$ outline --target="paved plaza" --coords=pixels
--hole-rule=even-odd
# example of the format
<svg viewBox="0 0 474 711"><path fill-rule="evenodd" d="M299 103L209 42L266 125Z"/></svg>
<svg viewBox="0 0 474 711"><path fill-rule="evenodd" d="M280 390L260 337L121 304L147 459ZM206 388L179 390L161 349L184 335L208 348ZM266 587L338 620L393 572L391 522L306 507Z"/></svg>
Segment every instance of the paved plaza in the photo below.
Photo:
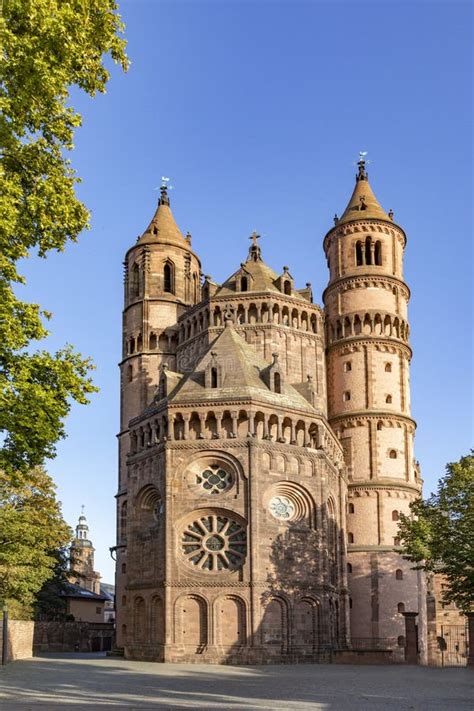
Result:
<svg viewBox="0 0 474 711"><path fill-rule="evenodd" d="M0 711L34 711L116 709L185 709L295 711L312 710L343 711L383 709L387 711L422 710L454 711L474 708L474 673L466 668L439 669L405 666L378 666L316 665L248 667L193 665L176 665L133 662L94 655L50 655L17 662L0 669Z"/></svg>

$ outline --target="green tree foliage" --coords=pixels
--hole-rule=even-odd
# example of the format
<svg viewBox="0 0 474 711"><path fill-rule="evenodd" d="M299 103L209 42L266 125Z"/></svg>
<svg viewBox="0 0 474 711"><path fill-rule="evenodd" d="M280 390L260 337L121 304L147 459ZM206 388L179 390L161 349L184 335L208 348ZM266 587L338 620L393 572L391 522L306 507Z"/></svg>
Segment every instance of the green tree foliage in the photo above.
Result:
<svg viewBox="0 0 474 711"><path fill-rule="evenodd" d="M43 585L53 574L58 562L58 550L62 549L71 541L72 532L62 518L60 506L56 499L54 482L42 467L37 467L22 477L20 482L13 483L11 477L0 470L0 598L7 600L11 599L27 607L32 605L36 595Z"/></svg>
<svg viewBox="0 0 474 711"><path fill-rule="evenodd" d="M64 435L63 422L73 399L83 404L94 389L89 376L91 363L67 347L53 354L42 351L33 354L28 345L47 336L43 320L50 315L35 304L24 303L15 296L14 285L25 281L17 270L19 260L33 254L45 257L50 250L62 251L68 241L74 241L89 222L88 210L75 196L75 187L79 180L67 156L73 145L74 129L81 124L81 117L70 104L70 87L78 87L91 96L104 91L110 75L103 61L107 55L126 69L125 41L120 35L123 29L114 0L3 0L0 7L0 38L2 45L0 65L0 430L4 439L0 455L0 467L11 474L24 473L54 454L56 441Z"/></svg>
<svg viewBox="0 0 474 711"><path fill-rule="evenodd" d="M466 612L474 609L474 449L470 454L461 458L459 462L451 463L446 466L446 474L439 482L437 492L425 500L419 499L410 504L411 516L402 515L399 530L406 557L417 564L418 568L445 574L447 582L444 598L446 602L453 602L462 610Z"/></svg>
<svg viewBox="0 0 474 711"><path fill-rule="evenodd" d="M67 618L67 605L66 598L62 596L68 590L69 561L68 548L59 548L51 554L55 561L52 571L52 575L43 585L36 596L34 607L34 618L37 620L48 620L65 621Z"/></svg>

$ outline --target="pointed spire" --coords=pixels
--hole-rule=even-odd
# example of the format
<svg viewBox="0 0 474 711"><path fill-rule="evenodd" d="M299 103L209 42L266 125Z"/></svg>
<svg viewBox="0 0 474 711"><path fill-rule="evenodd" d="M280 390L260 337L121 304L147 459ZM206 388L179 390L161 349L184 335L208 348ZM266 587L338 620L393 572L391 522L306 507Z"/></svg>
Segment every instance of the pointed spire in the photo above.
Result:
<svg viewBox="0 0 474 711"><path fill-rule="evenodd" d="M361 152L357 163L358 169L354 190L347 206L343 214L338 220L336 224L340 225L351 221L367 219L380 219L390 221L390 217L381 206L372 190L368 180L368 174L366 170L366 152Z"/></svg>
<svg viewBox="0 0 474 711"><path fill-rule="evenodd" d="M169 178L164 178L160 188L160 196L155 213L149 225L141 237L137 241L138 244L153 242L165 243L170 243L190 246L190 239L188 240L184 237L176 223L170 207L170 200L168 192L168 182Z"/></svg>

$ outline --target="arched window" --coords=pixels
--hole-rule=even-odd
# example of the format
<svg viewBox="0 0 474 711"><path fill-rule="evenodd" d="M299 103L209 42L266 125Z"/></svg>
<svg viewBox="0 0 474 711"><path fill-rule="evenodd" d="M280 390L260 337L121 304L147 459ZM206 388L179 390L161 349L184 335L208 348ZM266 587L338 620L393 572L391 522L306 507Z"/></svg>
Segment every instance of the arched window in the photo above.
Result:
<svg viewBox="0 0 474 711"><path fill-rule="evenodd" d="M135 263L132 267L130 277L130 295L131 299L136 298L140 295L140 277L139 266Z"/></svg>
<svg viewBox="0 0 474 711"><path fill-rule="evenodd" d="M216 367L212 367L211 370L211 388L217 388L218 386L218 372Z"/></svg>
<svg viewBox="0 0 474 711"><path fill-rule="evenodd" d="M365 241L365 262L368 266L372 264L372 249L371 251L372 242L370 237L367 237Z"/></svg>
<svg viewBox="0 0 474 711"><path fill-rule="evenodd" d="M393 510L392 513L392 521L399 521L399 514L398 510Z"/></svg>
<svg viewBox="0 0 474 711"><path fill-rule="evenodd" d="M405 638L403 635L399 635L397 639L397 643L399 647L404 647L405 645Z"/></svg>
<svg viewBox="0 0 474 711"><path fill-rule="evenodd" d="M383 424L380 420L377 424L377 430L380 431L381 431L383 427Z"/></svg>
<svg viewBox="0 0 474 711"><path fill-rule="evenodd" d="M164 292L170 293L174 293L174 271L172 263L166 262L163 268L163 288Z"/></svg>
<svg viewBox="0 0 474 711"><path fill-rule="evenodd" d="M343 401L349 401L351 399L351 395L350 391L345 391L343 394Z"/></svg>
<svg viewBox="0 0 474 711"><path fill-rule="evenodd" d="M291 295L291 283L289 280L285 280L284 283L284 294L289 295Z"/></svg>
<svg viewBox="0 0 474 711"><path fill-rule="evenodd" d="M348 573L352 573L353 567L352 569L352 565L353 564L349 563L347 565L347 571Z"/></svg>
<svg viewBox="0 0 474 711"><path fill-rule="evenodd" d="M403 572L401 569L397 569L395 572L396 581L397 580L403 580Z"/></svg>
<svg viewBox="0 0 474 711"><path fill-rule="evenodd" d="M142 349L142 336L140 332L137 337L137 351L141 351Z"/></svg>
<svg viewBox="0 0 474 711"><path fill-rule="evenodd" d="M353 503L349 503L348 506L348 513L354 513L354 505Z"/></svg>
<svg viewBox="0 0 474 711"><path fill-rule="evenodd" d="M131 365L129 365L127 369L127 381L130 382L133 380L133 366Z"/></svg>
<svg viewBox="0 0 474 711"><path fill-rule="evenodd" d="M153 334L150 334L149 342L149 346L150 350L155 350L157 347L157 338L156 334L152 333Z"/></svg>
<svg viewBox="0 0 474 711"><path fill-rule="evenodd" d="M392 397L391 395L387 395L386 398L386 404L392 404Z"/></svg>
<svg viewBox="0 0 474 711"><path fill-rule="evenodd" d="M126 563L122 563L121 567L121 571L122 573L126 573Z"/></svg>
<svg viewBox="0 0 474 711"><path fill-rule="evenodd" d="M348 535L348 542L349 544L353 544L354 542L354 537L353 533L348 532L350 533L346 534Z"/></svg>
<svg viewBox="0 0 474 711"><path fill-rule="evenodd" d="M241 291L244 292L248 291L248 280L246 276L243 276L241 279L241 285L240 283Z"/></svg>
<svg viewBox="0 0 474 711"><path fill-rule="evenodd" d="M361 241L360 240L356 242L356 266L359 266L363 264L363 254Z"/></svg>
<svg viewBox="0 0 474 711"><path fill-rule="evenodd" d="M375 249L374 253L375 259L375 264L380 266L381 264L382 266L382 256L381 243L382 242L378 241L375 244Z"/></svg>
<svg viewBox="0 0 474 711"><path fill-rule="evenodd" d="M344 372L348 372L352 371L352 365L351 361L346 361L344 364L343 368Z"/></svg>
<svg viewBox="0 0 474 711"><path fill-rule="evenodd" d="M397 457L397 453L396 450L392 449L389 453L389 458L394 459L398 458Z"/></svg>
<svg viewBox="0 0 474 711"><path fill-rule="evenodd" d="M194 303L198 303L198 278L196 273L194 271L193 276L193 297Z"/></svg>
<svg viewBox="0 0 474 711"><path fill-rule="evenodd" d="M389 362L388 361L385 365L385 372L392 372L392 364Z"/></svg>
<svg viewBox="0 0 474 711"><path fill-rule="evenodd" d="M277 393L281 393L281 377L280 375L277 371L274 375L274 392Z"/></svg>
<svg viewBox="0 0 474 711"><path fill-rule="evenodd" d="M399 602L397 606L397 611L400 613L404 613L405 611L405 606L403 602Z"/></svg>
<svg viewBox="0 0 474 711"><path fill-rule="evenodd" d="M127 601L126 600L126 595L123 595L121 601L122 606L125 606Z"/></svg>

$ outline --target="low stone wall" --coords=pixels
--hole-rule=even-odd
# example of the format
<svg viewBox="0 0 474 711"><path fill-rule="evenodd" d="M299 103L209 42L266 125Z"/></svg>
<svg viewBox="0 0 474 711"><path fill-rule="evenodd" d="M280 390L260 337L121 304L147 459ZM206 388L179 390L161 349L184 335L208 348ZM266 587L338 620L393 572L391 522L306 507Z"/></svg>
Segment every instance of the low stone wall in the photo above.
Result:
<svg viewBox="0 0 474 711"><path fill-rule="evenodd" d="M110 651L113 646L115 631L113 623L61 622L44 621L35 623L33 646L33 650L35 654L47 652L87 652Z"/></svg>
<svg viewBox="0 0 474 711"><path fill-rule="evenodd" d="M33 655L33 639L34 621L29 621L9 619L8 622L8 636L7 661L13 661L19 659L31 658ZM3 623L0 616L0 663L3 663L2 653Z"/></svg>

